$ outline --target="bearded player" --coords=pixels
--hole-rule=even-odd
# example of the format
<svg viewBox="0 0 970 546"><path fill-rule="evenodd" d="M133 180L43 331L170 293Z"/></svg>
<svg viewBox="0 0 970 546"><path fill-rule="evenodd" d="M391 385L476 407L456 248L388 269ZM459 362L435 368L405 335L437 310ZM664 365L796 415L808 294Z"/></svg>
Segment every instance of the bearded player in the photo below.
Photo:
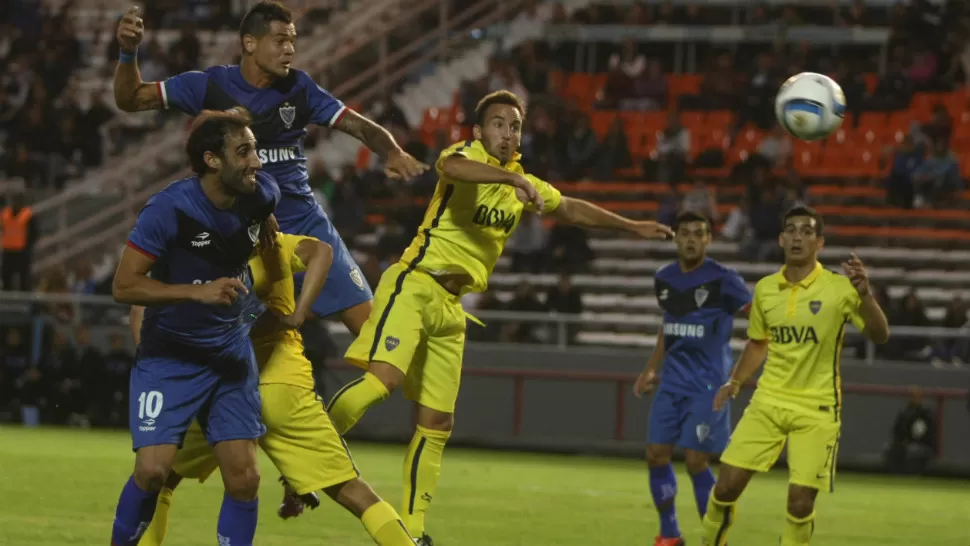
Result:
<svg viewBox="0 0 970 546"><path fill-rule="evenodd" d="M706 250L711 241L711 221L702 214L688 210L677 215L673 225L678 260L659 269L655 277L655 291L658 302L664 313L656 347L645 369L635 383L634 392L638 397L657 389L650 412L647 452L651 491L660 521L660 532L654 546L680 546L684 544L676 513L675 503L677 483L671 460L674 446L682 447L698 510L703 519L715 478L709 467L710 455L721 453L727 444L731 429L729 409L713 411L713 400L718 388L726 382L732 366L731 341L734 315L750 303L751 295L744 281L737 272L706 257Z"/></svg>
<svg viewBox="0 0 970 546"><path fill-rule="evenodd" d="M413 541L396 512L362 480L346 446L335 430L314 388L311 364L304 355L302 339L298 329L310 313L311 306L321 290L332 262L332 248L310 237L276 233L275 245L261 244L249 263L253 281L253 294L261 300L267 309L252 327L251 336L259 369L259 391L263 401L262 414L267 432L259 441L260 446L281 473L292 494L314 508L319 504L316 492L321 490L356 516L376 543L383 546L413 546ZM160 546L165 538L174 490L184 477L204 481L216 468L214 455L199 426L189 428L160 496L154 519L140 542L140 546ZM131 323L135 341L139 342L142 308L133 307ZM298 299L294 297L294 273L305 272L305 280Z"/></svg>
<svg viewBox="0 0 970 546"><path fill-rule="evenodd" d="M254 116L253 131L257 139L263 172L276 178L283 196L275 212L282 232L310 236L330 245L334 252L333 265L326 283L312 310L314 315L322 317L338 314L351 333L357 334L370 313L372 295L350 253L328 218L312 196L308 181L307 160L304 154L304 140L308 124L324 125L353 136L386 161L386 175L395 179L412 178L429 168L404 152L385 129L350 109L315 83L308 74L290 67L295 55L296 32L292 13L282 3L263 1L255 4L242 20L239 31L242 57L240 65L211 67L203 71L186 72L159 82L142 82L137 62L137 50L144 34L144 22L137 16L138 8L131 8L120 23L117 33L121 51L114 79L115 100L120 109L130 112L151 110L176 109L195 116L203 109L225 110L244 105Z"/></svg>
<svg viewBox="0 0 970 546"><path fill-rule="evenodd" d="M483 98L475 109L474 140L456 143L442 152L436 166L440 178L421 227L400 262L389 267L383 274L376 292L375 309L345 357L367 372L337 392L327 408L340 434L351 428L371 406L387 398L390 392L402 386L406 397L418 404L417 429L409 446L405 462L402 517L423 546L433 543L425 533L424 516L436 489L443 451L454 424L453 416L460 380L467 318L459 299L465 293L482 291L522 213L527 210L547 214L560 221L585 227L621 230L649 239L663 239L672 234L669 228L650 221L631 221L583 200L564 197L553 186L523 171L518 153L525 110L519 98L509 91L498 91Z"/></svg>
<svg viewBox="0 0 970 546"><path fill-rule="evenodd" d="M887 319L871 291L868 274L862 262L854 255L841 265L845 276L826 270L816 259L824 244L822 218L811 208L798 206L785 213L779 243L785 254L785 266L778 272L762 279L756 286L749 317L748 342L728 381L719 389L713 406L718 412L764 362L764 368L755 392L722 456L719 475L704 518L702 544L725 546L729 529L736 519L735 504L755 473L769 471L787 442L789 477L786 523L779 543L783 546L809 545L815 528L815 502L819 490L833 490L842 416L840 361L846 324L852 322L872 343L886 343L890 334Z"/></svg>

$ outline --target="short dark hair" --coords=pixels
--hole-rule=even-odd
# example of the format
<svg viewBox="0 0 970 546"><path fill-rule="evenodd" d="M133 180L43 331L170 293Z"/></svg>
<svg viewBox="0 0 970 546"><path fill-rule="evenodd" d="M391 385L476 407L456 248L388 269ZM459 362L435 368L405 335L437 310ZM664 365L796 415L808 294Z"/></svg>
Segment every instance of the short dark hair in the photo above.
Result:
<svg viewBox="0 0 970 546"><path fill-rule="evenodd" d="M291 10L279 2L263 0L254 5L247 13L242 20L239 31L240 40L246 35L250 35L260 38L264 36L269 32L270 25L273 21L277 21L287 24L293 23L293 14Z"/></svg>
<svg viewBox="0 0 970 546"><path fill-rule="evenodd" d="M193 171L200 176L204 175L209 169L205 161L205 153L210 152L224 157L226 138L229 134L249 127L252 123L252 118L248 111L240 106L224 111L203 110L194 121L186 144L186 151Z"/></svg>
<svg viewBox="0 0 970 546"><path fill-rule="evenodd" d="M685 210L677 214L673 222L672 231L677 232L681 224L692 222L701 222L705 223L709 233L714 231L710 218L705 214L699 211L693 210Z"/></svg>
<svg viewBox="0 0 970 546"><path fill-rule="evenodd" d="M484 96L477 104L475 110L475 124L481 126L485 123L485 116L489 107L493 105L507 105L515 107L524 118L526 114L526 110L525 106L520 98L512 92L507 90L498 90Z"/></svg>
<svg viewBox="0 0 970 546"><path fill-rule="evenodd" d="M819 213L809 206L800 204L792 207L782 216L782 229L784 230L788 220L794 217L809 217L815 220L815 232L816 236L823 236L824 226L823 219Z"/></svg>

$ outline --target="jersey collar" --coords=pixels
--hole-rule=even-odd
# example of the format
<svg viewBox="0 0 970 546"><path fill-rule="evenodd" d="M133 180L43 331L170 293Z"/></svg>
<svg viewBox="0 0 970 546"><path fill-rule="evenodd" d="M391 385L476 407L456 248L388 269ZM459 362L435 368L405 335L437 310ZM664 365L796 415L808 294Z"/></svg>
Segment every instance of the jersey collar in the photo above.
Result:
<svg viewBox="0 0 970 546"><path fill-rule="evenodd" d="M807 288L817 280L823 271L823 267L820 262L816 261L815 267L809 275L797 283L790 283L785 276L785 272L788 266L783 266L779 272L779 283L782 287L799 286L803 288Z"/></svg>
<svg viewBox="0 0 970 546"><path fill-rule="evenodd" d="M473 140L472 146L477 148L483 152L486 155L488 164L492 165L505 166L519 162L522 156L519 152L515 152L507 164L502 164L500 160L489 154L480 140Z"/></svg>

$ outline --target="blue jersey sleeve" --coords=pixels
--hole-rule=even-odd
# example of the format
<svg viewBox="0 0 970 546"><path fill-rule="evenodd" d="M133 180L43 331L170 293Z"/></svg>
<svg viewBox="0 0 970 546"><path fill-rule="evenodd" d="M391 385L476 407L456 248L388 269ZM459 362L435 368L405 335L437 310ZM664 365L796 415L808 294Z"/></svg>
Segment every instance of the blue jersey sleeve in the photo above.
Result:
<svg viewBox="0 0 970 546"><path fill-rule="evenodd" d="M311 111L311 122L315 124L322 125L330 127L334 126L346 110L345 105L306 76L309 81L307 83L308 103Z"/></svg>
<svg viewBox="0 0 970 546"><path fill-rule="evenodd" d="M169 78L159 84L159 89L164 109L174 108L190 115L198 115L203 109L209 80L209 76L206 72L196 71L188 71Z"/></svg>
<svg viewBox="0 0 970 546"><path fill-rule="evenodd" d="M256 214L261 221L274 212L281 198L281 191L274 177L264 172L257 172L257 191L258 201L256 205L257 209Z"/></svg>
<svg viewBox="0 0 970 546"><path fill-rule="evenodd" d="M170 244L174 240L177 221L174 212L174 206L165 199L157 195L152 197L139 214L137 221L128 238L128 246L149 257L156 260L164 255Z"/></svg>
<svg viewBox="0 0 970 546"><path fill-rule="evenodd" d="M735 270L729 270L725 276L722 283L722 291L725 310L732 315L739 310L744 308L751 303L752 299L751 293L742 277Z"/></svg>

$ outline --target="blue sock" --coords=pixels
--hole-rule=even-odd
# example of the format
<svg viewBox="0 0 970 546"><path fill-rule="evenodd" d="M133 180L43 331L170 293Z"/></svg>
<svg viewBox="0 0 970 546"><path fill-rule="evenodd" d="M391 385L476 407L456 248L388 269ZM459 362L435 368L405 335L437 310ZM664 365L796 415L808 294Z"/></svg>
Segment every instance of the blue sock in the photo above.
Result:
<svg viewBox="0 0 970 546"><path fill-rule="evenodd" d="M660 536L667 538L677 538L681 536L676 513L675 501L677 490L676 478L672 464L650 468L650 487L654 502L660 517Z"/></svg>
<svg viewBox="0 0 970 546"><path fill-rule="evenodd" d="M125 485L120 496L113 525L111 542L112 546L136 546L150 523L154 514L159 493L144 491L136 485L132 475Z"/></svg>
<svg viewBox="0 0 970 546"><path fill-rule="evenodd" d="M220 546L252 546L257 526L258 512L258 499L251 501L241 501L233 499L226 492L222 505L218 522L217 532Z"/></svg>
<svg viewBox="0 0 970 546"><path fill-rule="evenodd" d="M716 482L715 476L709 467L704 470L696 474L691 475L696 503L701 518L703 519L706 513L709 498Z"/></svg>

